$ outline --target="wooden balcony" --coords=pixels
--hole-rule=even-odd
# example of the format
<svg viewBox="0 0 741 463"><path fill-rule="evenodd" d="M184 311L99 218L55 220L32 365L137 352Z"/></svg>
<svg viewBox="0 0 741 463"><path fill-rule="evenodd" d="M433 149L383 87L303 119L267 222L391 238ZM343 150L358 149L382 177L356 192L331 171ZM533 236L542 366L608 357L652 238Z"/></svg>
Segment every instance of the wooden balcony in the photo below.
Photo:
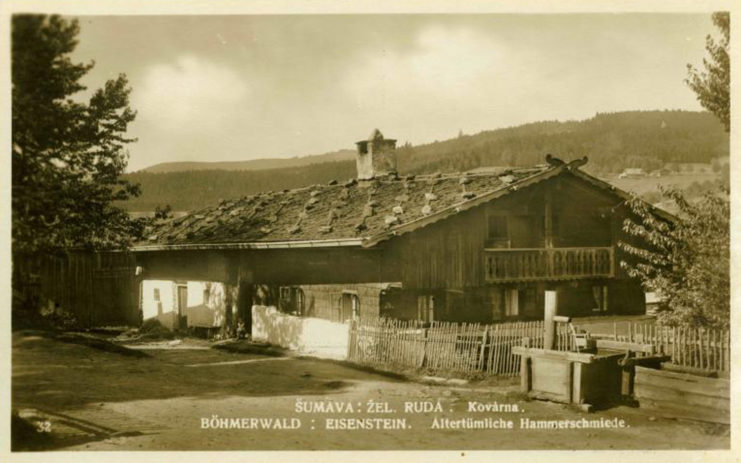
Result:
<svg viewBox="0 0 741 463"><path fill-rule="evenodd" d="M613 277L615 273L614 251L613 247L570 247L566 248L485 249L485 261L486 281L492 283L521 281L558 280Z"/></svg>

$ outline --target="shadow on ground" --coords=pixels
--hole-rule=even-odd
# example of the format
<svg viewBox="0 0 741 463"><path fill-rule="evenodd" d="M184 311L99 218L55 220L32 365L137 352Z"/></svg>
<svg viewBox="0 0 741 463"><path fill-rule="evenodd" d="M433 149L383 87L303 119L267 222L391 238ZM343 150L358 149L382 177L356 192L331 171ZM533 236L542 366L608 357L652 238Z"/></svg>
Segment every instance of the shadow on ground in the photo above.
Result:
<svg viewBox="0 0 741 463"><path fill-rule="evenodd" d="M58 409L74 408L96 403L170 398L177 397L212 398L222 396L247 396L258 397L292 395L319 395L336 392L348 386L352 381L367 380L369 374L336 364L313 360L233 353L214 349L198 350L151 350L148 357L135 358L41 336L17 333L13 337L13 371L12 394L13 406ZM377 376L378 381L393 381L382 376Z"/></svg>
<svg viewBox="0 0 741 463"><path fill-rule="evenodd" d="M414 384L324 361L219 351L202 345L200 349L170 348L148 350L149 358L134 358L107 351L30 334L13 334L13 406L32 427L51 421L52 436L33 436L31 427L26 426L24 444L31 450L230 450L426 450L459 448L475 450L672 449L728 449L728 434L716 435L724 431L647 415L639 409L621 407L588 415L560 404L526 400L523 396L454 386ZM472 402L518 405L517 411L497 413L493 418L512 419L514 427L490 432L482 429L431 428L436 419L446 417L455 422L484 416L468 412ZM301 418L306 426L301 429L251 429L248 433L241 429L202 429L202 419L214 417ZM397 412L387 415L366 410L356 413L295 412L295 397L313 396L321 402L385 403ZM575 429L524 429L519 420L580 420L584 418L626 419L628 427ZM336 418L400 418L410 425L402 430L395 427L365 430L360 439L357 430L331 428L327 422ZM403 412L407 402L429 404L440 403L444 411ZM318 425L316 430L305 430L314 420Z"/></svg>

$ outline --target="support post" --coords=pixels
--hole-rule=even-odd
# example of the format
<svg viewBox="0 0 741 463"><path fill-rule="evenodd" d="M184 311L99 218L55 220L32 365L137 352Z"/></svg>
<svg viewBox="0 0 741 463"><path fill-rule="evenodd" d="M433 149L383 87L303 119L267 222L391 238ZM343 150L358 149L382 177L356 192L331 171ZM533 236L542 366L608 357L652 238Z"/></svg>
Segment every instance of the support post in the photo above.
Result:
<svg viewBox="0 0 741 463"><path fill-rule="evenodd" d="M621 370L621 395L624 397L629 397L633 395L634 374L635 370L635 366L623 366Z"/></svg>
<svg viewBox="0 0 741 463"><path fill-rule="evenodd" d="M225 309L224 326L224 331L227 337L231 337L234 332L234 321L233 312L236 301L235 295L238 288L232 284L227 282L228 283L224 283L224 305Z"/></svg>
<svg viewBox="0 0 741 463"><path fill-rule="evenodd" d="M224 253L222 256L226 264L225 274L226 278L223 282L224 288L224 305L225 309L224 316L224 323L222 331L226 338L230 338L236 334L236 321L234 315L234 309L238 308L239 290L239 261L236 255Z"/></svg>
<svg viewBox="0 0 741 463"><path fill-rule="evenodd" d="M137 283L136 285L137 289L137 303L136 326L141 327L143 323L144 296L143 291L143 279L137 275L136 279Z"/></svg>
<svg viewBox="0 0 741 463"><path fill-rule="evenodd" d="M555 334L555 322L554 318L557 312L557 292L552 290L545 291L544 318L544 349L551 350L554 348Z"/></svg>
<svg viewBox="0 0 741 463"><path fill-rule="evenodd" d="M553 248L553 226L552 219L553 215L552 210L552 196L550 190L546 190L544 194L545 195L544 202L544 248Z"/></svg>

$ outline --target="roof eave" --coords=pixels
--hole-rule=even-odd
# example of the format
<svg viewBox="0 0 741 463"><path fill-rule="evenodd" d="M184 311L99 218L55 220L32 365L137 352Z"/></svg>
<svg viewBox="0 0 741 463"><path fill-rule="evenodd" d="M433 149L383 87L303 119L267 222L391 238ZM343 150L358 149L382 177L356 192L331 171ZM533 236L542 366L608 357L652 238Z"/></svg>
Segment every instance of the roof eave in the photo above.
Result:
<svg viewBox="0 0 741 463"><path fill-rule="evenodd" d="M362 246L362 238L353 238L351 239L306 240L262 242L232 243L200 243L157 245L143 245L135 246L130 249L133 252L168 251L183 250L239 250L262 249L317 248L342 247L358 247Z"/></svg>

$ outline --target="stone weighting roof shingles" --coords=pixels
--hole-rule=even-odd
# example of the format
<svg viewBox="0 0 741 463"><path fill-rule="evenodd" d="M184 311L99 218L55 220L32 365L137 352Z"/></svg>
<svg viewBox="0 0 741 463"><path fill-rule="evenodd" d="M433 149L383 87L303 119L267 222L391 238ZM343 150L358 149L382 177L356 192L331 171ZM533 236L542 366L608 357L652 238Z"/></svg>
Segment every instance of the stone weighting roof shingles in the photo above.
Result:
<svg viewBox="0 0 741 463"><path fill-rule="evenodd" d="M545 172L550 168L544 165L525 169L513 169L475 173L437 174L418 176L401 176L391 175L364 181L351 180L341 183L335 182L298 189L263 193L232 200L223 200L217 205L199 210L179 218L166 220L155 225L149 233L149 240L137 244L134 249L167 248L171 246L232 244L359 239L366 240L410 223L471 202L484 195Z"/></svg>

